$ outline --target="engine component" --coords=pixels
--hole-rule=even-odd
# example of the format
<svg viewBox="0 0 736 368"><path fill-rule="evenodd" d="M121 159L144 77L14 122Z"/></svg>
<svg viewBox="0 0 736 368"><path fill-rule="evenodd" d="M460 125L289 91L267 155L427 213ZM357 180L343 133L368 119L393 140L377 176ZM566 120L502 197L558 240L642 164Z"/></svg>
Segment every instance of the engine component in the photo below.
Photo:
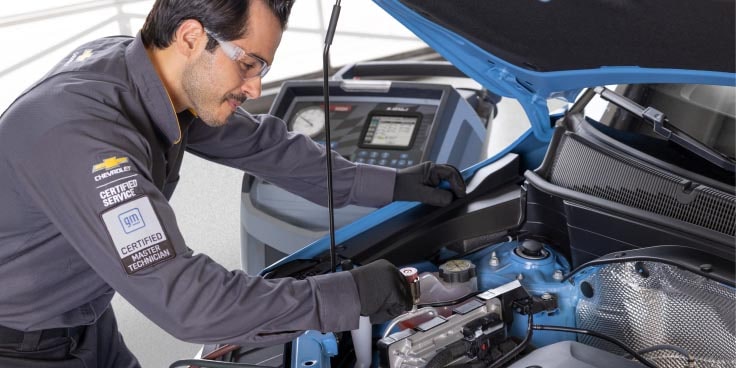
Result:
<svg viewBox="0 0 736 368"><path fill-rule="evenodd" d="M694 358L698 367L732 367L736 357L736 347L733 343L736 339L736 316L733 312L736 308L736 290L691 272L669 265L653 262L627 262L592 268L575 278L575 285L589 289L585 297L577 305L577 327L585 329L594 330L616 338L635 350L639 350L661 344L675 345L688 351ZM674 352L662 350L646 355L657 367L670 368L687 366L686 358ZM620 349L608 343L587 337L580 337L578 341L615 353L621 353ZM611 313L611 311L627 311L624 313Z"/></svg>
<svg viewBox="0 0 736 368"><path fill-rule="evenodd" d="M442 367L448 364L479 360L490 362L504 355L513 345L509 346L504 326L503 318L504 298L523 299L530 297L517 280L505 285L482 293L464 303L457 305L450 316L446 318L434 313L433 318L412 328L408 328L380 339L378 345L381 361L381 366L393 368ZM396 322L389 326L397 326Z"/></svg>
<svg viewBox="0 0 736 368"><path fill-rule="evenodd" d="M462 328L463 340L466 355L470 358L485 361L493 361L503 354L494 354L493 346L500 346L505 340L505 331L501 328L496 328L503 325L498 315L490 315L478 319L467 324Z"/></svg>
<svg viewBox="0 0 736 368"><path fill-rule="evenodd" d="M399 270L404 276L410 287L410 291L412 296L413 304L416 305L419 303L421 296L420 282L417 268L411 267L406 267Z"/></svg>
<svg viewBox="0 0 736 368"><path fill-rule="evenodd" d="M546 294L555 299L559 307L555 312L536 314L534 318L535 322L540 324L559 325L575 327L575 305L579 296L575 287L568 283L561 282L562 276L570 271L569 265L562 255L551 248L536 241L528 239L522 242L511 241L492 246L481 256L473 261L478 265L478 281L480 290L493 288L519 278L518 275L522 275L520 282L529 293L540 298ZM544 334L533 334L531 344L535 346L543 346L570 339L570 335L560 332L548 332ZM525 336L526 330L526 318L517 315L511 327L510 334L517 337ZM533 259L519 254L524 247L533 254L545 254L544 257Z"/></svg>
<svg viewBox="0 0 736 368"><path fill-rule="evenodd" d="M532 239L528 239L520 243L519 246L515 249L515 253L519 256L525 259L534 260L538 260L543 259L549 256L549 252L545 250L543 244L540 242Z"/></svg>
<svg viewBox="0 0 736 368"><path fill-rule="evenodd" d="M475 266L472 262L462 259L451 260L439 266L439 276L444 282L451 283L463 283L468 281L476 275Z"/></svg>
<svg viewBox="0 0 736 368"><path fill-rule="evenodd" d="M459 259L447 261L439 267L439 273L435 273L425 272L419 275L419 280L421 284L422 293L419 303L425 305L446 302L456 300L478 291L478 284L476 274L476 267L471 261ZM452 313L450 308L440 310L440 314L447 317Z"/></svg>

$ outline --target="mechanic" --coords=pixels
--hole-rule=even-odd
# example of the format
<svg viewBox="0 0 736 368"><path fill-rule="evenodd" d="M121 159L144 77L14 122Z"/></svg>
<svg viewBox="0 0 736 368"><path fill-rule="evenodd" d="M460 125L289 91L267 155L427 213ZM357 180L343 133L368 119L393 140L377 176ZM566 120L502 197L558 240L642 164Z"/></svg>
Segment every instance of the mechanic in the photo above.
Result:
<svg viewBox="0 0 736 368"><path fill-rule="evenodd" d="M262 346L290 341L306 330L343 331L357 328L359 315L369 315L373 323L383 322L409 308L411 301L406 283L393 265L383 259L352 270L298 280L289 278L268 280L238 271L228 271L203 254L196 254L185 244L168 201L179 178L178 173L184 150L212 161L252 173L321 205L326 203L326 149L300 134L287 132L284 122L272 116L251 116L238 105L261 94L261 79L269 70L292 6L291 0L157 0L137 37L109 37L87 43L60 61L51 72L16 99L0 118L0 278L0 367L136 367L140 365L122 341L110 303L116 291L160 327L181 340L196 343ZM401 170L351 163L333 152L335 205L382 206L394 200L415 200L443 206L466 192L461 175L450 166L425 163ZM450 182L450 191L435 187L443 180Z"/></svg>

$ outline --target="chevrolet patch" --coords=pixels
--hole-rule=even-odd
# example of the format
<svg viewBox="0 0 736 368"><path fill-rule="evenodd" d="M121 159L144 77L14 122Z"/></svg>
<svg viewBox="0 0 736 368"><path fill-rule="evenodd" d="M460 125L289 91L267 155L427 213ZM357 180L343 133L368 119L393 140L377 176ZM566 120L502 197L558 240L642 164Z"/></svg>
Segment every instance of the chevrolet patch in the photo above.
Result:
<svg viewBox="0 0 736 368"><path fill-rule="evenodd" d="M92 169L92 173L103 170L110 170L118 167L123 164L128 163L128 157L123 157L119 158L115 156L105 159L100 163L93 165Z"/></svg>

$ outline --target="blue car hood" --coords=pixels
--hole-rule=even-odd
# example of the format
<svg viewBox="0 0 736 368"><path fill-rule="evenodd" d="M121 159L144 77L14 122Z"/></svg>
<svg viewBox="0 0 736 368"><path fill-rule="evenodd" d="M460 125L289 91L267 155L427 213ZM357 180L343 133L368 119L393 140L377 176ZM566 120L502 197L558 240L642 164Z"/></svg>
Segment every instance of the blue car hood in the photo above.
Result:
<svg viewBox="0 0 736 368"><path fill-rule="evenodd" d="M571 102L584 87L617 84L646 83L671 83L736 85L735 62L735 2L731 0L428 0L373 0L455 66L493 92L519 101L529 117L535 137L546 142L552 135L547 99L561 98Z"/></svg>

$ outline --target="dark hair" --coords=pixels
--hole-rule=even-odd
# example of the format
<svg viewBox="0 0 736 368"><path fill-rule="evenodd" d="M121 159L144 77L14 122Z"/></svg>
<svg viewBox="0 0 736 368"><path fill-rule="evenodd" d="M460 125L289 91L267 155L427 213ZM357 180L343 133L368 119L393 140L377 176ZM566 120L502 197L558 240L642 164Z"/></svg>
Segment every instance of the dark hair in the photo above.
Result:
<svg viewBox="0 0 736 368"><path fill-rule="evenodd" d="M209 30L224 40L235 40L243 37L247 31L247 25L248 11L251 1L264 1L279 20L282 28L285 29L294 0L156 0L141 30L142 41L146 47L165 48L169 46L179 25L187 19L193 19L198 21ZM218 44L210 37L206 49L212 51Z"/></svg>

